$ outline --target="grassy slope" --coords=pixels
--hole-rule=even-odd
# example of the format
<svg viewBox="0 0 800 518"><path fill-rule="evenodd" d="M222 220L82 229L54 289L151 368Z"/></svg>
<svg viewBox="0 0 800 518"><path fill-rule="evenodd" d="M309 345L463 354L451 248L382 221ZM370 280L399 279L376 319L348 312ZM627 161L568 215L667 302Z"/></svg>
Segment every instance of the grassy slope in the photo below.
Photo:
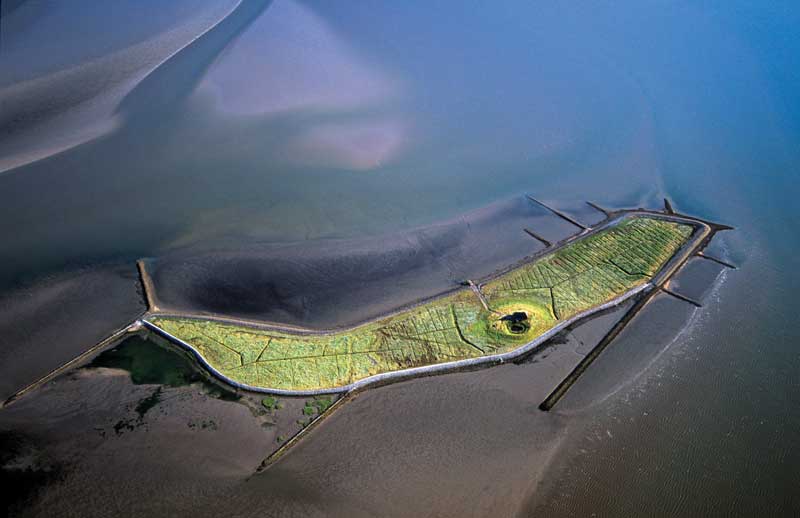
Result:
<svg viewBox="0 0 800 518"><path fill-rule="evenodd" d="M645 282L657 272L690 236L692 227L651 218L634 217L614 227L580 240L554 253L516 269L485 285L483 291L492 311L485 311L474 293L465 290L393 316L346 331L322 335L295 335L273 331L264 331L213 322L156 317L152 319L155 324L196 347L211 365L231 379L253 386L297 390L342 386L373 374L508 351L533 340L560 320L605 302ZM501 316L523 311L528 317L523 332L513 333Z"/></svg>

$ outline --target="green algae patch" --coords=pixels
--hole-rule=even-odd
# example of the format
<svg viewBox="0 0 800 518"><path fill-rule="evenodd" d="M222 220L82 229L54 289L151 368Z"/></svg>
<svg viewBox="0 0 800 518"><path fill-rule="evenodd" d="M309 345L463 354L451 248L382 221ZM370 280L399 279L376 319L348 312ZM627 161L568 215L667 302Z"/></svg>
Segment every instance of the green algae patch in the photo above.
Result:
<svg viewBox="0 0 800 518"><path fill-rule="evenodd" d="M276 410L278 407L278 403L275 398L271 396L266 396L268 397L263 398L261 402L263 407L267 410L270 411Z"/></svg>
<svg viewBox="0 0 800 518"><path fill-rule="evenodd" d="M375 374L508 352L533 341L559 322L609 301L650 280L691 236L693 226L644 216L633 216L615 225L577 240L545 256L516 268L485 284L481 288L488 310L473 290L461 290L415 307L347 330L319 333L259 329L215 321L154 316L150 321L168 333L193 346L213 368L233 381L256 387L289 390L312 390L341 387ZM312 414L318 405L308 405Z"/></svg>
<svg viewBox="0 0 800 518"><path fill-rule="evenodd" d="M156 384L177 387L187 385L198 380L198 375L190 360L170 347L163 347L137 336L128 338L112 349L105 351L96 357L87 367L92 368L103 367L127 370L130 374L132 382L137 385L148 384Z"/></svg>

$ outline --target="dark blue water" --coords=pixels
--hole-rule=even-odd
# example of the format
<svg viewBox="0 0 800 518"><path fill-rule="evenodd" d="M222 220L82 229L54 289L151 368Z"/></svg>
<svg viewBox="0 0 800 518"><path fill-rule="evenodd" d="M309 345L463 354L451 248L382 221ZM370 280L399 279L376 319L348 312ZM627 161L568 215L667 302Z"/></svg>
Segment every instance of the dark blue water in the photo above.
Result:
<svg viewBox="0 0 800 518"><path fill-rule="evenodd" d="M793 2L675 2L655 5L629 1L603 5L459 2L362 4L276 0L267 6L246 0L232 18L123 96L113 111L117 125L83 144L0 174L0 287L10 308L17 293L35 294L76 269L130 263L137 258L230 253L251 245L394 235L526 193L574 206L587 199L614 207L658 204L667 195L678 210L736 226L713 245L715 253L741 266L716 279L712 290L701 289L705 307L689 318L692 326L663 347L653 338L653 356L614 373L626 381L609 395L564 410L575 422L538 486L510 496L523 515L797 515L799 378L799 332L796 320L797 267L800 139L800 8ZM65 43L60 60L34 47L25 59L73 63L88 46L76 34L74 46ZM137 29L105 42L110 50L147 37L148 17L139 17ZM379 488L398 498L422 498L430 488L411 484ZM5 132L22 142L43 137L3 118ZM20 52L6 23L25 8L25 1L2 21L3 48ZM339 470L344 478L360 471L370 459L360 456ZM503 474L517 482L538 473L540 465ZM160 30L186 15L177 7L157 23ZM101 20L86 25L91 34L106 28ZM644 331L635 339L642 344L659 334ZM445 452L457 470L460 452ZM469 428L457 431L465 436L485 432Z"/></svg>

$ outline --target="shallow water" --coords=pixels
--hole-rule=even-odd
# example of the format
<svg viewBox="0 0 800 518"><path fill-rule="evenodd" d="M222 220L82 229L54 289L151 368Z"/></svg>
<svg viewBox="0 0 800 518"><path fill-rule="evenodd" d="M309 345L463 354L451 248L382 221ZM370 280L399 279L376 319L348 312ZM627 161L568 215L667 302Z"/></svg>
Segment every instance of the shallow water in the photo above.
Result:
<svg viewBox="0 0 800 518"><path fill-rule="evenodd" d="M537 405L586 350L572 336L551 363L534 362L399 384L368 393L344 408L269 472L246 480L260 436L244 411L199 406L253 440L244 452L214 439L204 445L221 465L195 485L189 469L165 460L172 487L148 482L151 463L127 464L146 451L150 463L192 452L172 447L169 422L151 432L159 441L131 440L127 455L108 465L89 447L75 479L45 489L39 505L58 502L68 516L118 511L101 507L82 481L104 475L131 515L187 511L207 489L208 513L368 515L797 515L798 424L792 410L800 397L794 296L800 284L796 270L798 171L800 164L800 42L796 32L800 11L794 4L674 2L657 8L636 2L602 6L520 3L473 5L451 2L357 5L286 0L246 1L220 29L163 65L145 83L131 85L123 102L101 83L91 86L112 102L115 125L66 150L57 140L83 129L83 119L52 119L31 89L22 121L2 119L0 160L24 146L65 151L0 174L0 307L3 391L14 391L131 320L143 309L132 264L139 257L150 257L166 304L324 326L353 320L443 288L462 275L480 275L539 247L518 226L541 223L521 195L531 193L585 222L593 221L585 199L612 208L661 205L667 195L677 210L737 226L712 243L712 254L739 265L708 286L705 266L696 261L676 280L676 290L704 301L697 313L661 296L646 327L604 354L553 414L538 415ZM0 55L16 70L3 81L76 63L140 42L163 51L154 37L167 27L181 27L174 42L199 35L217 11L199 11L188 25L183 3L158 10L164 17L128 16L132 28L109 37L104 48L64 29L63 51L46 57L6 23L32 2L16 2L11 16L0 17ZM31 407L4 408L4 422L52 430L56 403L30 415ZM113 392L126 401L153 393L121 382ZM55 22L34 10L26 22L32 35ZM91 419L76 411L74 437L85 437ZM31 121L56 127L52 147L47 132L27 134ZM91 383L54 401L91 397ZM57 98L57 111L76 105L70 96ZM547 223L541 231L562 235L570 230ZM115 23L98 9L95 24Z"/></svg>

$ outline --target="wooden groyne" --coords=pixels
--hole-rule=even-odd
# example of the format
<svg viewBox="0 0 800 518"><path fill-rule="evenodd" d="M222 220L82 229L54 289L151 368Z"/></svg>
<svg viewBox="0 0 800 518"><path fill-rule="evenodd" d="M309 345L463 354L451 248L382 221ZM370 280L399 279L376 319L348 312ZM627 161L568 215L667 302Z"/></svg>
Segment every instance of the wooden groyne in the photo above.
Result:
<svg viewBox="0 0 800 518"><path fill-rule="evenodd" d="M705 253L701 251L697 253L697 256L704 259L709 260L716 263L731 269L738 269L735 265L709 255L705 254Z"/></svg>
<svg viewBox="0 0 800 518"><path fill-rule="evenodd" d="M543 411L550 411L560 400L578 379L589 367L595 360L621 332L633 318L647 303L658 290L650 290L640 297L634 305L607 333L598 343L574 368L557 386L539 406L539 409Z"/></svg>
<svg viewBox="0 0 800 518"><path fill-rule="evenodd" d="M529 200L543 207L559 217L572 224L573 225L578 227L585 231L590 229L590 227L586 226L560 211L549 206L529 195L525 195Z"/></svg>
<svg viewBox="0 0 800 518"><path fill-rule="evenodd" d="M674 213L660 216L669 220L680 219L692 224L698 229L693 237L664 267L653 279L653 285L656 289L649 290L639 298L631 309L620 319L598 343L558 385L539 406L540 410L550 411L574 384L579 378L630 322L636 315L660 290L699 307L699 303L688 298L670 291L663 286L694 254L703 249L718 230L718 225Z"/></svg>
<svg viewBox="0 0 800 518"><path fill-rule="evenodd" d="M147 304L148 312L157 312L159 308L156 302L155 288L152 280L146 268L146 264L144 260L140 259L136 263L141 283L146 304Z"/></svg>
<svg viewBox="0 0 800 518"><path fill-rule="evenodd" d="M277 449L264 459L256 470L256 474L261 472L277 461L295 445L307 435L319 426L327 418L331 415L341 406L356 396L357 392L351 391L341 396L322 413L318 416L306 426L301 429Z"/></svg>
<svg viewBox="0 0 800 518"><path fill-rule="evenodd" d="M673 291L667 288L662 286L661 291L677 299L691 304L698 308L702 307L702 304L686 296Z"/></svg>
<svg viewBox="0 0 800 518"><path fill-rule="evenodd" d="M81 354L51 371L37 380L19 390L0 404L0 409L4 408L28 393L40 387L66 371L74 367L87 360L107 347L115 343L127 334L139 331L142 327L140 322L137 320L116 331Z"/></svg>
<svg viewBox="0 0 800 518"><path fill-rule="evenodd" d="M524 232L528 234L530 236L539 241L547 247L553 246L551 245L553 244L549 241L540 236L531 230L527 228L523 228Z"/></svg>
<svg viewBox="0 0 800 518"><path fill-rule="evenodd" d="M604 208L590 201L586 201L587 205L602 213L607 217L611 217L612 213Z"/></svg>

